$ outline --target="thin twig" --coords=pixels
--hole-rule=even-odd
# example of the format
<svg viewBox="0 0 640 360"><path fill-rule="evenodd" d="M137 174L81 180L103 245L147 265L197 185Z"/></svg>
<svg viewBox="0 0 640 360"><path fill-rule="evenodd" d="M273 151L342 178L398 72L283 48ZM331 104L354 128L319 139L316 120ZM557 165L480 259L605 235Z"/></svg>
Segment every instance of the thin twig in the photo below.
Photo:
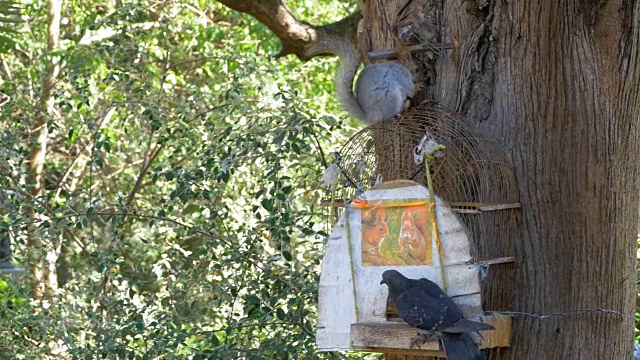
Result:
<svg viewBox="0 0 640 360"><path fill-rule="evenodd" d="M160 153L163 148L163 144L161 144L154 149L148 149L148 151L145 155L145 161L141 170L134 186L128 197L125 207L129 209L132 203L137 192L141 189L142 183L149 169L154 162L156 158ZM151 155L149 155L149 151L151 151Z"/></svg>

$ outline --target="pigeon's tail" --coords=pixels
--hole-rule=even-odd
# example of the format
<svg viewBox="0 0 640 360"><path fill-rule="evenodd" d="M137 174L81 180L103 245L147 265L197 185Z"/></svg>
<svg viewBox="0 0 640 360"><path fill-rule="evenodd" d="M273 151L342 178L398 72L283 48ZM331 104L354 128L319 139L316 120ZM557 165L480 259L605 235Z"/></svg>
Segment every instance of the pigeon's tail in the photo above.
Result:
<svg viewBox="0 0 640 360"><path fill-rule="evenodd" d="M469 334L465 333L443 333L441 337L442 342L446 357L447 360L481 360L486 359L484 355L479 349Z"/></svg>

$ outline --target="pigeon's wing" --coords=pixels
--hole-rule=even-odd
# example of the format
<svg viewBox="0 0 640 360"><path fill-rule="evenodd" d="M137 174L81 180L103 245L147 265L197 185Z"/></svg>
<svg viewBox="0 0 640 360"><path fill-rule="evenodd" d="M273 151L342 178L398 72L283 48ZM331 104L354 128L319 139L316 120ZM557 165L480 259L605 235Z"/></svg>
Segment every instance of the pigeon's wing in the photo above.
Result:
<svg viewBox="0 0 640 360"><path fill-rule="evenodd" d="M420 287L424 289L431 297L443 298L444 297L448 298L448 295L435 283L425 278L421 278L412 282L413 287Z"/></svg>
<svg viewBox="0 0 640 360"><path fill-rule="evenodd" d="M397 297L394 303L400 317L410 325L422 329L429 331L435 331L452 326L458 322L462 317L458 308L444 293L433 296L433 292L425 286L412 286Z"/></svg>
<svg viewBox="0 0 640 360"><path fill-rule="evenodd" d="M490 324L473 321L468 319L462 318L456 324L445 329L441 329L442 332L451 333L477 332L482 331L489 330L493 330L496 328Z"/></svg>
<svg viewBox="0 0 640 360"><path fill-rule="evenodd" d="M454 312L458 314L458 321L454 323L445 321L441 327L438 329L444 332L454 333L471 332L496 329L492 325L473 321L464 318L464 315L459 308L437 284L427 279L421 278L414 285L424 289L430 296L442 299L443 304L449 308L450 308L452 313ZM452 321L456 318L454 314L448 314L446 318Z"/></svg>

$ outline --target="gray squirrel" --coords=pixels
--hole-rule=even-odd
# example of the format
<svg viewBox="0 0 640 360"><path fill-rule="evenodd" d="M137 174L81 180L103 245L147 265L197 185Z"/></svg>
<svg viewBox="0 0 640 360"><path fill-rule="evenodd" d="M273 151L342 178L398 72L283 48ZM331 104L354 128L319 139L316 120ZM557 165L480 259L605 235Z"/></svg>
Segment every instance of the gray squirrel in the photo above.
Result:
<svg viewBox="0 0 640 360"><path fill-rule="evenodd" d="M316 46L320 52L336 54L341 60L336 80L336 89L340 101L344 109L349 115L366 123L372 124L393 118L402 111L407 98L413 97L415 88L410 71L398 62L381 63L366 65L358 77L355 87L355 96L353 90L353 83L356 72L360 64L360 56L354 44L346 40L335 37L327 37L321 44Z"/></svg>

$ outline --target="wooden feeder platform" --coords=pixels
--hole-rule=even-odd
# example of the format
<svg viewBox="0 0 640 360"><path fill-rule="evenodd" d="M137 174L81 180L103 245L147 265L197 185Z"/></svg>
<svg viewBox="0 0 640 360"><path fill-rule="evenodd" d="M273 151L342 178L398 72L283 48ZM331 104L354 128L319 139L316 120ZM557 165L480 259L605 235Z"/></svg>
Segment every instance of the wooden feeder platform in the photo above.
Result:
<svg viewBox="0 0 640 360"><path fill-rule="evenodd" d="M351 346L353 350L390 353L400 353L410 355L433 356L444 356L444 352L441 348L438 340L430 340L426 341L418 348L408 350L408 346L416 336L416 329L399 320L382 323L373 322L369 323L356 323L351 325ZM484 322L494 326L495 330L482 332L482 338L478 337L476 339L481 349L499 347L509 347L511 338L511 317L506 315L488 315L483 318Z"/></svg>
<svg viewBox="0 0 640 360"><path fill-rule="evenodd" d="M379 285L383 270L396 269L409 278L427 278L441 286L469 319L488 323L494 326L495 330L483 331L481 335L471 334L480 348L509 347L511 334L511 317L497 314L484 315L482 309L480 267L513 262L513 256L478 261L471 254L471 242L469 233L453 208L436 195L432 195L425 187L414 182L399 180L389 182L368 190L347 207L328 238L320 279L316 341L321 351L347 351L351 350L429 356L443 356L439 340L429 340L419 344L413 340L417 337L417 329L408 325L398 318L393 318L395 309L389 309L387 287Z"/></svg>

